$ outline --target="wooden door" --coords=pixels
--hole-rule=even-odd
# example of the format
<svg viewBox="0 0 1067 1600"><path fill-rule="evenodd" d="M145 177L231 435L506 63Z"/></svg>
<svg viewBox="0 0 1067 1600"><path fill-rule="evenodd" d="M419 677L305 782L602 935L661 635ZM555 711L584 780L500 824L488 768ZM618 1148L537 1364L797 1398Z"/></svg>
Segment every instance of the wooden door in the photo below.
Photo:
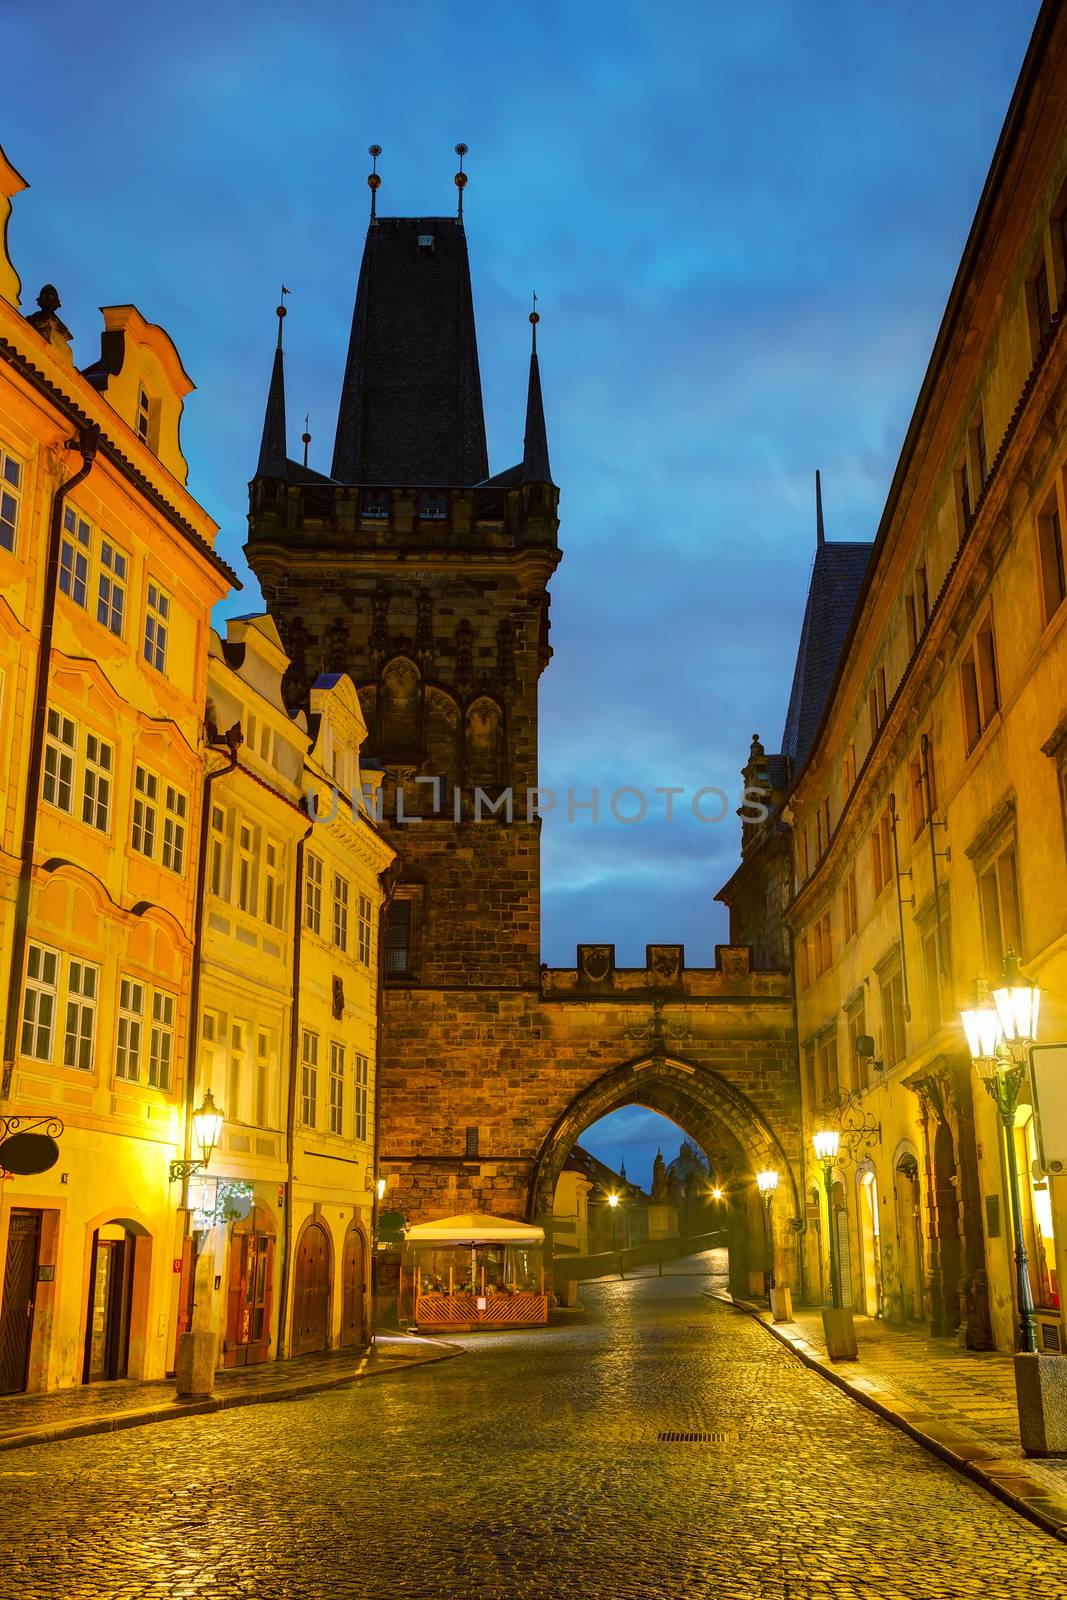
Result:
<svg viewBox="0 0 1067 1600"><path fill-rule="evenodd" d="M83 1382L120 1379L127 1375L134 1240L129 1234L118 1238L102 1238L98 1232L94 1237L90 1269L83 1374Z"/></svg>
<svg viewBox="0 0 1067 1600"><path fill-rule="evenodd" d="M345 1243L342 1278L343 1300L341 1339L342 1346L362 1345L366 1342L365 1325L366 1253L364 1239L358 1227L354 1223L349 1229Z"/></svg>
<svg viewBox="0 0 1067 1600"><path fill-rule="evenodd" d="M322 1224L313 1222L303 1232L297 1244L294 1280L293 1329L292 1352L295 1356L327 1349L329 1336L330 1278L329 1242Z"/></svg>
<svg viewBox="0 0 1067 1600"><path fill-rule="evenodd" d="M39 1211L16 1211L10 1217L2 1300L0 1304L0 1394L25 1391L32 1335L40 1235L41 1215Z"/></svg>
<svg viewBox="0 0 1067 1600"><path fill-rule="evenodd" d="M271 1301L273 1269L273 1239L265 1233L254 1231L242 1234L234 1233L231 1244L226 1343L223 1365L230 1367L261 1363L269 1359Z"/></svg>

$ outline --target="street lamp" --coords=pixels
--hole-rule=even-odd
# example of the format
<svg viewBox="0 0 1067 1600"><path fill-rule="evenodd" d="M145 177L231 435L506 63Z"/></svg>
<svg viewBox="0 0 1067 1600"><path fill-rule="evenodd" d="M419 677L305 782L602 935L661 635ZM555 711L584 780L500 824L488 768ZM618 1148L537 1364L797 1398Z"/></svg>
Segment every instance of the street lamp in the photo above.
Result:
<svg viewBox="0 0 1067 1600"><path fill-rule="evenodd" d="M764 1273L768 1298L775 1287L772 1222L771 1213L773 1197L778 1185L779 1175L776 1170L764 1170L756 1174L757 1187L763 1202L764 1212L764 1252L765 1256Z"/></svg>
<svg viewBox="0 0 1067 1600"><path fill-rule="evenodd" d="M973 1004L960 1012L975 1071L998 1109L1005 1132L1016 1276L1020 1348L1029 1354L1037 1351L1034 1309L1023 1229L1021 1193L1014 1133L1020 1089L1027 1073L1027 1050L1036 1041L1040 990L1023 977L1016 953L1010 949L1005 958L1002 984L991 994L983 979L976 979Z"/></svg>
<svg viewBox="0 0 1067 1600"><path fill-rule="evenodd" d="M836 1309L840 1309L842 1305L839 1264L836 1234L833 1222L832 1192L833 1180L833 1167L838 1153L840 1136L836 1130L826 1129L813 1134L813 1143L816 1156L822 1167L826 1198L831 1290L831 1304Z"/></svg>
<svg viewBox="0 0 1067 1600"><path fill-rule="evenodd" d="M183 1181L208 1167L212 1155L220 1140L224 1121L223 1113L215 1103L210 1089L208 1089L201 1104L193 1113L191 1119L194 1142L201 1146L202 1160L173 1160L170 1164L169 1176L171 1181Z"/></svg>

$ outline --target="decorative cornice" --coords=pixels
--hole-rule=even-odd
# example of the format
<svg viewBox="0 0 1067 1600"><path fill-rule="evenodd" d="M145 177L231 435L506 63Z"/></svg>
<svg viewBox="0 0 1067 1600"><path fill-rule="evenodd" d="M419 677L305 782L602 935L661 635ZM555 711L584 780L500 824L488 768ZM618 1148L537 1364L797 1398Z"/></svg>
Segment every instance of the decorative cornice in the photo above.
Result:
<svg viewBox="0 0 1067 1600"><path fill-rule="evenodd" d="M1009 790L999 800L986 820L979 828L963 852L971 861L980 860L990 854L1003 835L1014 825L1016 806L1015 790Z"/></svg>

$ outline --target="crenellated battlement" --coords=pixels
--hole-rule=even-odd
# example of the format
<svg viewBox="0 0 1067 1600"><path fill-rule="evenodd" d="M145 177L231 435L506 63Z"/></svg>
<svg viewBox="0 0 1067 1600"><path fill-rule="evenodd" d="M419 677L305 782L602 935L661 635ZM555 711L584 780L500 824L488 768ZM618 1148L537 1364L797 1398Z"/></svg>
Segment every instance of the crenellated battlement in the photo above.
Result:
<svg viewBox="0 0 1067 1600"><path fill-rule="evenodd" d="M791 998L790 976L787 972L753 970L751 945L716 945L716 965L712 968L686 968L683 944L647 944L645 967L621 968L615 965L614 944L578 944L575 968L542 968L541 991L545 1000L602 1000L616 998L632 1004L642 999L681 1000L704 998Z"/></svg>

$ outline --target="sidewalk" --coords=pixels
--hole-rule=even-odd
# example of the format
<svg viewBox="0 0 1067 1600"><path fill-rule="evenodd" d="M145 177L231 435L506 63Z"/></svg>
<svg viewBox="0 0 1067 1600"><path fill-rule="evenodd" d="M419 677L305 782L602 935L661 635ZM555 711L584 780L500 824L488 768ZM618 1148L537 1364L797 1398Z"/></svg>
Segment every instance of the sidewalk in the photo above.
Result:
<svg viewBox="0 0 1067 1600"><path fill-rule="evenodd" d="M122 1380L80 1386L65 1390L0 1398L0 1451L71 1437L106 1432L252 1404L278 1402L456 1356L462 1352L457 1345L404 1334L379 1334L370 1354L353 1351L329 1352L217 1373L215 1391L209 1399L176 1400L173 1379L142 1383Z"/></svg>
<svg viewBox="0 0 1067 1600"><path fill-rule="evenodd" d="M960 1348L952 1338L933 1338L924 1332L890 1328L878 1319L855 1315L859 1360L831 1363L827 1357L820 1310L797 1309L790 1324L774 1324L766 1307L737 1299L733 1303L758 1319L772 1335L788 1346L809 1366L1046 1530L1067 1542L1067 1459L1025 1458L1020 1447L1012 1357L1001 1352L975 1352Z"/></svg>

